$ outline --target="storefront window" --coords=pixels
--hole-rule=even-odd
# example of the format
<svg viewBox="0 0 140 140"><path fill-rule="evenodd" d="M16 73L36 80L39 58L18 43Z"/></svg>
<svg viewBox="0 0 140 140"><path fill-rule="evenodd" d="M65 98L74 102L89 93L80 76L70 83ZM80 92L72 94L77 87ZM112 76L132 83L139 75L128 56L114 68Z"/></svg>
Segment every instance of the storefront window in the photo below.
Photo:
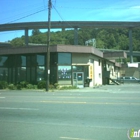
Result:
<svg viewBox="0 0 140 140"><path fill-rule="evenodd" d="M18 82L22 81L26 81L26 67L19 67L18 70L17 76L17 80Z"/></svg>
<svg viewBox="0 0 140 140"><path fill-rule="evenodd" d="M6 68L0 68L0 81L7 81L8 79L8 69Z"/></svg>
<svg viewBox="0 0 140 140"><path fill-rule="evenodd" d="M61 84L67 84L65 85L70 84L71 84L71 66L58 66L58 83Z"/></svg>
<svg viewBox="0 0 140 140"><path fill-rule="evenodd" d="M45 56L43 55L37 55L37 64L40 65L44 65L45 63Z"/></svg>
<svg viewBox="0 0 140 140"><path fill-rule="evenodd" d="M26 56L21 56L21 61L22 59L21 64L21 66L25 67L26 65Z"/></svg>
<svg viewBox="0 0 140 140"><path fill-rule="evenodd" d="M0 66L4 66L6 61L8 58L7 56L0 56Z"/></svg>
<svg viewBox="0 0 140 140"><path fill-rule="evenodd" d="M58 53L58 64L62 64L63 65L67 64L71 64L71 53Z"/></svg>
<svg viewBox="0 0 140 140"><path fill-rule="evenodd" d="M73 72L84 72L84 66L73 66Z"/></svg>
<svg viewBox="0 0 140 140"><path fill-rule="evenodd" d="M37 81L45 80L45 67L43 66L39 66L37 69Z"/></svg>

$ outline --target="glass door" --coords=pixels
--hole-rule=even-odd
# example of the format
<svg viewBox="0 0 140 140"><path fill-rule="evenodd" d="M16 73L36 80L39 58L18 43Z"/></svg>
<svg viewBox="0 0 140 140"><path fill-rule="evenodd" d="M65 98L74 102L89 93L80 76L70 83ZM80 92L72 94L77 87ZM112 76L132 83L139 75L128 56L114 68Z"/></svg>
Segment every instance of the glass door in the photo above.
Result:
<svg viewBox="0 0 140 140"><path fill-rule="evenodd" d="M82 72L73 72L73 86L78 86L76 87L83 88L84 86L84 73Z"/></svg>

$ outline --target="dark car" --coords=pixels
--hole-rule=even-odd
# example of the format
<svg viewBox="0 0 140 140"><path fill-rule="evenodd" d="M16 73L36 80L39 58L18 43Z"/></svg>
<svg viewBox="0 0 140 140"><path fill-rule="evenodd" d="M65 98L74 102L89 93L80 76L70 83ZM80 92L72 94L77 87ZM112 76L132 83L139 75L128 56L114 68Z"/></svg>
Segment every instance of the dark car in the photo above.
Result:
<svg viewBox="0 0 140 140"><path fill-rule="evenodd" d="M121 83L140 83L140 79L133 77L129 76L126 76L122 77L118 77L117 81Z"/></svg>

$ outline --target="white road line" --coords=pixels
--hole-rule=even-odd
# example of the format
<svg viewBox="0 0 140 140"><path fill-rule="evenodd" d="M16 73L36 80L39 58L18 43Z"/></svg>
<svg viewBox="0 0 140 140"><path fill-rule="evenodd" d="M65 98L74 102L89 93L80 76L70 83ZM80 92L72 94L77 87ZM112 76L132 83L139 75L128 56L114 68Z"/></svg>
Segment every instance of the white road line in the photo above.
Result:
<svg viewBox="0 0 140 140"><path fill-rule="evenodd" d="M4 97L0 97L1 98L6 98Z"/></svg>
<svg viewBox="0 0 140 140"><path fill-rule="evenodd" d="M60 139L64 139L71 140L90 140L88 139L79 138L69 137L60 137Z"/></svg>
<svg viewBox="0 0 140 140"><path fill-rule="evenodd" d="M40 109L30 108L17 108L5 107L0 107L0 109L1 109L5 110L3 109L7 110L5 109L14 110L38 110Z"/></svg>

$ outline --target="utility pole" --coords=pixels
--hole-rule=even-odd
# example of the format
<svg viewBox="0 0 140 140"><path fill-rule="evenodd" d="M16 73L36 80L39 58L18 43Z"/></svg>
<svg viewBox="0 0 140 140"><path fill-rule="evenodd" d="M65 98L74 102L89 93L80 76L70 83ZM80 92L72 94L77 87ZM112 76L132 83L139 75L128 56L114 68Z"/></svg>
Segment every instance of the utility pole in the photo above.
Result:
<svg viewBox="0 0 140 140"><path fill-rule="evenodd" d="M50 72L50 35L51 21L50 22L51 16L51 9L52 5L51 0L49 0L48 3L48 27L47 42L47 55L46 59L47 57L46 71L46 91L49 91L49 86Z"/></svg>

